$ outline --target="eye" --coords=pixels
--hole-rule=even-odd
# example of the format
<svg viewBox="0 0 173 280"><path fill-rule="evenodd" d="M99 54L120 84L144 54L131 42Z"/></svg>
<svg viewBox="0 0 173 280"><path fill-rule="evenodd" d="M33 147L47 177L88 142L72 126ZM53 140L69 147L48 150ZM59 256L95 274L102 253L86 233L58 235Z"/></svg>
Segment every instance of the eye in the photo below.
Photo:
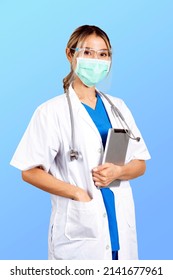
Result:
<svg viewBox="0 0 173 280"><path fill-rule="evenodd" d="M92 51L87 49L84 50L84 55L87 56L92 56Z"/></svg>
<svg viewBox="0 0 173 280"><path fill-rule="evenodd" d="M100 51L100 56L103 57L107 57L108 56L108 52L102 51L101 53Z"/></svg>

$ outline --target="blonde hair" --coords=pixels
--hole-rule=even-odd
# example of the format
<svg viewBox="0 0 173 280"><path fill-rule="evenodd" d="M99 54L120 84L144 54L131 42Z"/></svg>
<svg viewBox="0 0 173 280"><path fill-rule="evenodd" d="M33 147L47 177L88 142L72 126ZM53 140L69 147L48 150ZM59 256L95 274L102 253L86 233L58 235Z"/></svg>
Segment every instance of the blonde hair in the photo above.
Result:
<svg viewBox="0 0 173 280"><path fill-rule="evenodd" d="M74 56L75 51L74 49L78 47L81 47L87 37L93 34L102 38L105 42L109 50L111 50L111 46L109 38L105 32L103 30L96 26L88 25L84 25L79 27L72 33L66 47L69 48L71 55ZM69 74L63 79L63 86L65 92L74 78L74 73L71 64L71 70Z"/></svg>

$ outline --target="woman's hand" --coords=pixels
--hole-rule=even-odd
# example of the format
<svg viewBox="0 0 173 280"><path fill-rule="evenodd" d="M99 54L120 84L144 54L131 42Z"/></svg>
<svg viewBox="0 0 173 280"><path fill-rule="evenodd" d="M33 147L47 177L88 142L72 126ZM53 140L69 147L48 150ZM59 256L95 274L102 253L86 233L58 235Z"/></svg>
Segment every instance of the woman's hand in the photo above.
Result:
<svg viewBox="0 0 173 280"><path fill-rule="evenodd" d="M93 169L92 172L93 181L95 182L95 185L101 187L101 186L104 187L108 185L113 181L119 178L121 173L121 168L123 167L115 165L111 163L106 163L104 164L99 166Z"/></svg>
<svg viewBox="0 0 173 280"><path fill-rule="evenodd" d="M139 160L135 159L126 164L122 166L120 166L110 163L106 163L97 167L92 170L92 176L96 186L100 187L104 187L108 185L113 181L117 179L122 180L129 180L140 176L144 174L146 168L145 161L143 160Z"/></svg>
<svg viewBox="0 0 173 280"><path fill-rule="evenodd" d="M86 191L80 188L77 188L74 198L74 200L83 202L87 202L91 201L91 198Z"/></svg>

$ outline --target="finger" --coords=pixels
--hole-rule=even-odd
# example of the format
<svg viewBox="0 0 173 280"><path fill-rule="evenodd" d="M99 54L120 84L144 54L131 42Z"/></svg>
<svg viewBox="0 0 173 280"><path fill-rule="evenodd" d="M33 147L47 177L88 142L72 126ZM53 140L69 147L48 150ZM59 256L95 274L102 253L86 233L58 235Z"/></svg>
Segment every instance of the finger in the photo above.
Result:
<svg viewBox="0 0 173 280"><path fill-rule="evenodd" d="M108 185L109 181L109 179L105 177L93 177L93 180L96 186L104 186Z"/></svg>
<svg viewBox="0 0 173 280"><path fill-rule="evenodd" d="M106 179L106 181L96 181L95 184L96 186L101 187L105 187L109 185L109 183Z"/></svg>
<svg viewBox="0 0 173 280"><path fill-rule="evenodd" d="M110 163L107 163L100 165L94 168L93 169L92 171L96 172L100 172L107 168L109 164Z"/></svg>
<svg viewBox="0 0 173 280"><path fill-rule="evenodd" d="M102 174L96 173L94 173L92 177L93 177L93 180L98 181L104 181L106 178L106 176Z"/></svg>

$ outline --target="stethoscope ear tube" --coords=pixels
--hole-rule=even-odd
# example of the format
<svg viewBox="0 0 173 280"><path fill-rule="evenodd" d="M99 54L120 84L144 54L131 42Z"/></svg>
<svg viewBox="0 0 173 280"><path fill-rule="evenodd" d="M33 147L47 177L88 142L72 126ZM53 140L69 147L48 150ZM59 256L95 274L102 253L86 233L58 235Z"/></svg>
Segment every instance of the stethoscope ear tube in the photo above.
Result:
<svg viewBox="0 0 173 280"><path fill-rule="evenodd" d="M138 142L140 141L140 137L135 137L135 136L131 130L130 129L124 117L120 111L108 97L103 93L99 91L97 92L104 97L109 103L111 105L111 109L114 116L117 117L120 123L123 128L124 130L125 128L126 133L132 140L136 140Z"/></svg>
<svg viewBox="0 0 173 280"><path fill-rule="evenodd" d="M119 121L124 129L125 129L126 134L133 140L136 140L138 142L140 141L140 137L135 137L135 136L131 130L130 129L122 114L121 113L115 105L112 105L111 107L113 114L115 114L119 120ZM126 126L126 128L124 127ZM125 123L125 126L124 125Z"/></svg>
<svg viewBox="0 0 173 280"><path fill-rule="evenodd" d="M77 160L78 160L79 156L79 154L77 150L75 150L75 140L74 125L74 120L72 107L69 94L69 90L68 90L64 93L66 94L69 110L70 115L71 129L71 146L69 152L70 161Z"/></svg>

